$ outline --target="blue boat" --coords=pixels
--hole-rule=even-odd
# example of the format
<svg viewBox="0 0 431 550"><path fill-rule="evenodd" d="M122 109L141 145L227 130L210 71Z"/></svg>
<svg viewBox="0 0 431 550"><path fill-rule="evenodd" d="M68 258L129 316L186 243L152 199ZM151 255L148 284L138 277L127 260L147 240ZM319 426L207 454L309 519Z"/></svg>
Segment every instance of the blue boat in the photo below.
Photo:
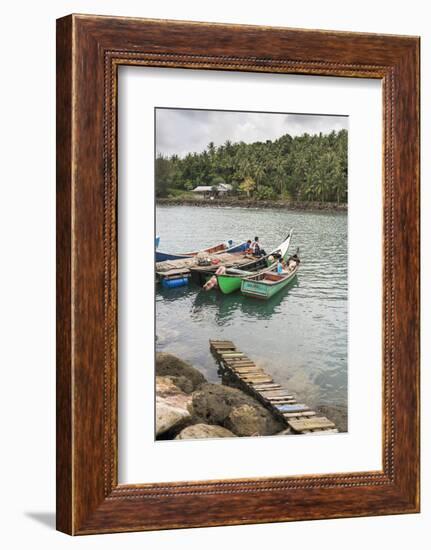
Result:
<svg viewBox="0 0 431 550"><path fill-rule="evenodd" d="M210 254L217 254L226 252L229 253L244 252L247 248L247 242L242 242L238 244L234 244L232 239L225 242L217 244L211 247L205 249L192 252L184 253L168 253L157 250L155 252L155 262L161 262L171 260L175 260L191 258L202 252Z"/></svg>

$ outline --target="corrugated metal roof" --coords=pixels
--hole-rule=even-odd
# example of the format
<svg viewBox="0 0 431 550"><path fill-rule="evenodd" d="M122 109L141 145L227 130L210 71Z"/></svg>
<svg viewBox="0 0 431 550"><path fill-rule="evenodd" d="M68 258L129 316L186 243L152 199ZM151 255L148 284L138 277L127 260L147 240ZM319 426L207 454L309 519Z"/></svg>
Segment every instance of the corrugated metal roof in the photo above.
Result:
<svg viewBox="0 0 431 550"><path fill-rule="evenodd" d="M194 189L193 188L193 192L210 192L212 190L212 186L199 186Z"/></svg>
<svg viewBox="0 0 431 550"><path fill-rule="evenodd" d="M197 186L194 190L193 188L193 192L211 192L214 188L218 191L228 191L232 190L232 185L223 183L215 186Z"/></svg>

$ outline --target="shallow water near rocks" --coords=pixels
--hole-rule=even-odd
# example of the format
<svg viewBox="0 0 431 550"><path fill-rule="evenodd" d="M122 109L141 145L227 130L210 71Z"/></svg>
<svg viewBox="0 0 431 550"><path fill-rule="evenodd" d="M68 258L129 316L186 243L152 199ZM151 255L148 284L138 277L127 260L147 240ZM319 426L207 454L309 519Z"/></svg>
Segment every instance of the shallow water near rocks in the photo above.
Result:
<svg viewBox="0 0 431 550"><path fill-rule="evenodd" d="M220 381L216 362L209 349L209 339L228 339L293 393L302 401L313 407L332 406L346 414L347 400L347 325L348 319L347 214L342 212L319 212L215 207L158 206L156 210L157 234L161 236L160 249L164 251L177 252L199 249L227 239L244 240L258 235L262 246L268 252L284 240L290 228L294 229L290 247L291 254L299 247L301 264L296 280L267 302L243 296L240 292L225 296L216 290L205 292L193 284L175 289L156 288L156 350L172 353L196 366L210 382Z"/></svg>

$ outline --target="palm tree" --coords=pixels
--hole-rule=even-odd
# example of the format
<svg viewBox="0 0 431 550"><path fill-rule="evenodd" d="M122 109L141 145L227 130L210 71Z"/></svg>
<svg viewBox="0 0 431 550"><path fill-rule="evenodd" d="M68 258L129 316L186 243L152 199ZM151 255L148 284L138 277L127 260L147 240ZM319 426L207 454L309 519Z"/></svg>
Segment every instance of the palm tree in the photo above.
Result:
<svg viewBox="0 0 431 550"><path fill-rule="evenodd" d="M247 193L247 197L249 198L251 193L256 189L256 182L250 177L248 176L244 178L244 179L239 186L240 190Z"/></svg>
<svg viewBox="0 0 431 550"><path fill-rule="evenodd" d="M216 150L215 145L213 141L209 142L209 143L207 147L208 151L208 152L211 158L214 156Z"/></svg>

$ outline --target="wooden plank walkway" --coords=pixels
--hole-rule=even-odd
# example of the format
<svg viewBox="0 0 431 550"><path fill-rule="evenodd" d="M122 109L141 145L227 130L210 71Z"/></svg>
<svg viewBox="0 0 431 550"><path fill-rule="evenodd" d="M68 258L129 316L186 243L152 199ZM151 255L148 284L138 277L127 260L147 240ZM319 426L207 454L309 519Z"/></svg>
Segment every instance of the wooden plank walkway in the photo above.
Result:
<svg viewBox="0 0 431 550"><path fill-rule="evenodd" d="M297 434L314 433L338 433L335 424L327 418L319 415L305 404L299 403L287 390L273 380L271 376L258 366L243 353L237 350L233 342L225 340L210 340L210 349L224 370L228 372L242 388L259 401L277 417L285 422Z"/></svg>

